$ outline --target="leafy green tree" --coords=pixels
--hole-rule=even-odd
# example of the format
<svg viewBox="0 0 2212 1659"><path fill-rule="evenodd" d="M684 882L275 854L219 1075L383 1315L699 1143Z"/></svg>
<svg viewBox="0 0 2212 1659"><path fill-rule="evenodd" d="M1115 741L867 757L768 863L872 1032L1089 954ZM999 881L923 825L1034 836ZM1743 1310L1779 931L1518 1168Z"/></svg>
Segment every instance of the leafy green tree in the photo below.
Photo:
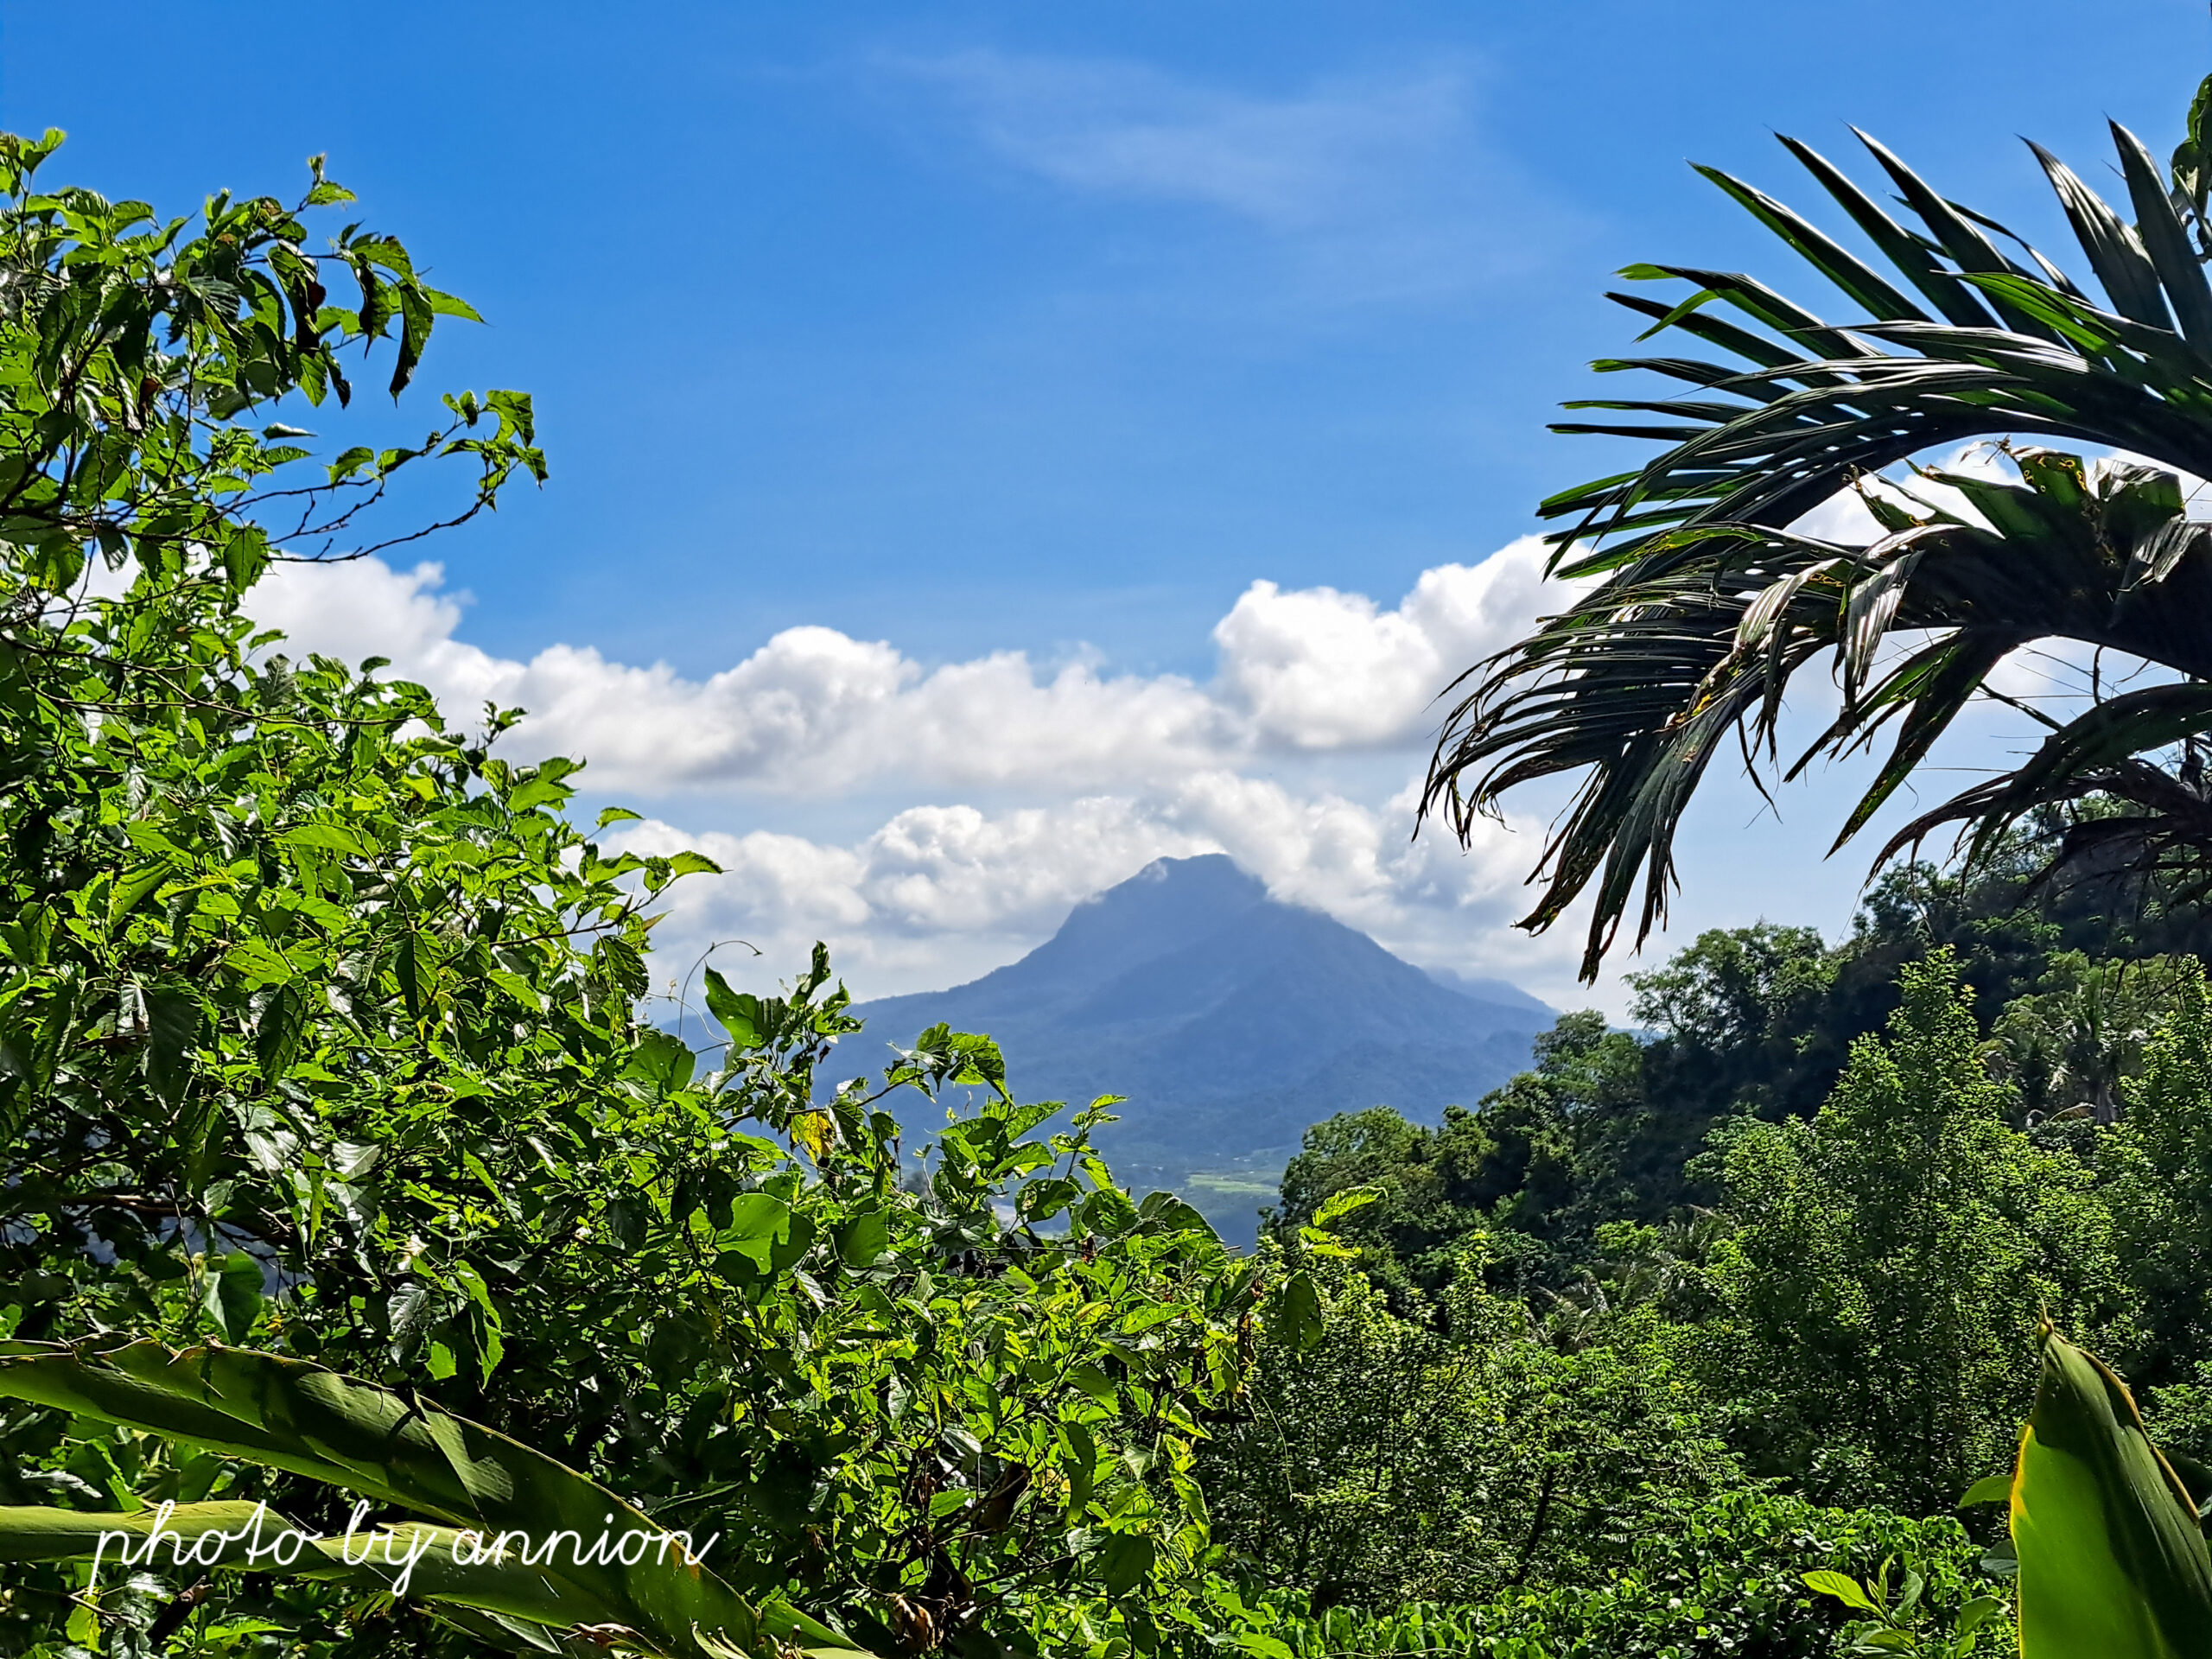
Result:
<svg viewBox="0 0 2212 1659"><path fill-rule="evenodd" d="M112 202L81 187L40 190L34 177L63 140L54 130L36 141L0 133L0 537L10 550L0 608L12 654L10 677L30 672L41 703L73 690L118 694L124 674L141 677L125 700L131 707L194 709L194 653L179 639L132 639L92 652L54 625L51 605L73 588L91 555L168 590L181 625L210 587L235 598L276 557L356 557L461 523L490 507L518 472L543 480L528 397L512 391L453 394L422 442L377 449L354 444L319 463L300 441L315 435L275 418L281 407L331 414L353 398L341 352L392 343L387 390L395 399L410 385L440 315L476 320L467 303L423 283L406 248L392 237L349 223L321 254L308 249L308 217L354 199L313 160L309 188L296 203L217 194L200 215L162 221L143 201ZM440 459L475 463L474 487L459 507L431 524L367 534L396 478ZM357 303L342 306L328 283L351 283ZM192 646L222 661L219 640L193 638Z"/></svg>
<svg viewBox="0 0 2212 1659"><path fill-rule="evenodd" d="M1643 1123L1639 1049L1633 1036L1609 1030L1602 1015L1587 1011L1565 1015L1535 1043L1535 1065L1470 1109L1449 1107L1434 1129L1414 1125L1388 1107L1344 1114L1309 1128L1283 1177L1281 1201L1266 1223L1272 1235L1288 1243L1336 1193L1371 1185L1379 1200L1349 1215L1340 1227L1346 1240L1360 1248L1362 1266L1399 1295L1438 1288L1453 1275L1465 1240L1478 1232L1489 1236L1484 1255L1493 1281L1518 1287L1564 1282L1594 1227L1634 1203L1617 1173L1622 1149L1638 1137Z"/></svg>
<svg viewBox="0 0 2212 1659"><path fill-rule="evenodd" d="M1694 1208L1658 1225L1630 1221L1605 1222L1594 1230L1592 1259L1584 1265L1580 1280L1560 1293L1553 1293L1540 1325L1546 1341L1569 1351L1605 1339L1621 1313L1642 1311L1675 1326L1691 1327L1711 1317L1715 1303L1708 1267L1713 1250L1726 1232L1727 1222L1712 1211Z"/></svg>
<svg viewBox="0 0 2212 1659"><path fill-rule="evenodd" d="M1401 1311L1446 1281L1470 1240L1480 1236L1493 1287L1522 1290L1558 1340L1568 1342L1587 1311L1642 1299L1644 1281L1703 1259L1697 1215L1720 1203L1718 1162L1705 1144L1715 1123L1744 1114L1773 1121L1815 1115L1833 1091L1853 1043L1897 1012L1901 969L1937 947L1950 949L1972 983L1975 1017L1989 1031L1995 1074L2010 1086L2004 1114L2040 1141L2097 1161L2096 1103L2140 1068L2142 1043L2212 938L2203 913L2093 881L2034 879L2046 861L2049 825L2017 833L1973 868L1948 874L1923 864L1892 867L1873 885L1850 933L1831 948L1813 930L1767 925L1705 932L1658 968L1630 976L1637 1034L1608 1031L1597 1014L1568 1015L1542 1042L1539 1063L1470 1110L1451 1109L1436 1128L1416 1126L1388 1108L1344 1115L1314 1126L1287 1171L1272 1232L1287 1243L1332 1194L1372 1186L1377 1201L1345 1218L1342 1230ZM1652 1235L1647 1251L1605 1236L1621 1227L1675 1230L1681 1250ZM1687 1317L1703 1304L1692 1294L1669 1304Z"/></svg>
<svg viewBox="0 0 2212 1659"><path fill-rule="evenodd" d="M1360 1268L1403 1309L1411 1306L1423 1290L1434 1288L1439 1272L1448 1273L1468 1238L1488 1231L1489 1217L1458 1177L1481 1155L1482 1141L1464 1107L1448 1107L1437 1129L1414 1124L1392 1108L1380 1106L1334 1116L1307 1128L1281 1179L1280 1203L1263 1213L1263 1235L1286 1245L1293 1243L1330 1200L1346 1193L1371 1192L1374 1199L1336 1224L1346 1244L1357 1250Z"/></svg>
<svg viewBox="0 0 2212 1659"><path fill-rule="evenodd" d="M1631 976L1633 1016L1641 1026L1662 1030L1675 1041L1705 1053L1720 1054L1760 1044L1786 1026L1801 1004L1827 988L1834 967L1816 929L1762 923L1748 928L1707 931L1659 969Z"/></svg>
<svg viewBox="0 0 2212 1659"><path fill-rule="evenodd" d="M2128 1355L2130 1374L2150 1387L2184 1380L2212 1358L2212 1002L2201 969L2193 969L2173 983L2174 1007L2150 1039L2140 1075L2120 1084L2126 1113L2101 1142L2099 1156L2120 1262L2139 1299L2142 1340Z"/></svg>
<svg viewBox="0 0 2212 1659"><path fill-rule="evenodd" d="M2201 982L2202 968L2194 958L2158 957L2131 961L2093 958L2081 951L2055 951L2034 988L2008 1002L1991 1029L2004 1074L2018 1093L2020 1108L2032 1119L2084 1113L2095 1122L2110 1124L2121 1110L2124 1083L2142 1066L2145 1046L2190 986Z"/></svg>
<svg viewBox="0 0 2212 1659"><path fill-rule="evenodd" d="M1725 1312L1705 1332L1709 1376L1746 1409L1753 1451L1768 1467L1827 1487L1926 1512L1946 1509L1971 1481L2003 1465L2033 1393L2035 1323L2042 1308L2080 1330L2113 1330L2126 1300L2106 1211L2091 1190L2089 1172L2069 1154L2038 1147L2006 1122L2007 1094L1986 1072L1971 1003L1946 952L1906 969L1888 1039L1861 1038L1833 1097L1814 1120L1741 1121L1725 1146L1726 1211L1735 1230L1713 1252L1710 1275Z"/></svg>
<svg viewBox="0 0 2212 1659"><path fill-rule="evenodd" d="M2212 613L2212 543L2187 518L2177 472L2201 469L2209 438L2195 368L2212 345L2211 223L2212 82L2206 83L2168 178L2126 130L2113 128L2132 224L2049 153L2037 151L2102 293L2096 297L1995 222L1958 207L1877 143L1866 145L1906 210L1902 220L1805 144L1783 139L1872 251L1864 258L1763 192L1709 167L1700 171L1840 290L1851 314L1836 326L1749 276L1683 265L1633 265L1627 276L1688 284L1679 302L1612 295L1631 312L1715 353L1600 362L1673 382L1657 395L1586 402L1605 415L1565 427L1662 444L1646 465L1552 497L1561 575L1596 579L1527 638L1469 671L1470 687L1440 740L1423 803L1465 833L1508 791L1554 773L1583 779L1544 860L1548 886L1526 925L1548 926L1595 882L1583 970L1593 976L1641 882L1638 938L1664 917L1680 819L1716 754L1774 755L1788 686L1815 664L1833 669L1844 705L1788 774L1895 734L1888 756L1838 836L1847 840L1921 769L1932 747L2011 652L2051 637L2170 669L2173 681L2114 689L2096 677L2072 719L2038 714L2049 734L2031 756L1916 817L1882 850L1884 857L1953 824L1982 853L2030 813L2050 810L2065 819L2064 860L2198 875L2212 836L2201 772L2212 706L2203 616ZM1927 474L1970 512L1885 488L1860 489L1881 532L1861 544L1827 541L1792 528L1808 510L1912 456L1980 439L2018 437L2127 451L2145 460L2099 463L2045 447L2006 447L2017 481L1955 471Z"/></svg>
<svg viewBox="0 0 2212 1659"><path fill-rule="evenodd" d="M2154 886L2088 875L2039 880L2065 833L2062 821L2045 814L1996 843L1969 868L1948 874L1924 862L1890 866L1871 884L1849 934L1829 947L1813 930L1766 925L1704 932L1657 969L1630 976L1632 1020L1649 1034L1644 1084L1656 1135L1672 1146L1695 1146L1710 1119L1732 1110L1772 1118L1813 1114L1833 1089L1855 1039L1880 1028L1898 1006L1900 969L1937 948L1950 947L1974 991L1977 1016L2002 1043L2006 1074L2021 1090L2020 1110L2051 1112L2071 1103L2069 1077L2113 1079L2136 1065L2142 1036L2165 1005L2166 970L2144 959L2212 952L2212 929L2201 908ZM1639 1182L1666 1179L1656 1170L1638 1173Z"/></svg>
<svg viewBox="0 0 2212 1659"><path fill-rule="evenodd" d="M1847 951L1830 951L1815 929L1760 923L1748 928L1707 930L1660 967L1629 976L1631 1020L1652 1039L1646 1059L1646 1087L1660 1134L1676 1145L1695 1143L1710 1119L1732 1108L1770 1115L1815 1106L1840 1063L1840 1044L1804 1039L1819 1030ZM1806 1076L1826 1065L1813 1101L1803 1101ZM1663 1171L1638 1171L1646 1180L1665 1181Z"/></svg>
<svg viewBox="0 0 2212 1659"><path fill-rule="evenodd" d="M1611 1322L1602 1340L1569 1354L1537 1339L1524 1306L1484 1289L1478 1266L1450 1287L1443 1329L1400 1318L1357 1272L1331 1274L1319 1343L1305 1352L1272 1333L1262 1343L1246 1421L1218 1433L1201 1460L1221 1541L1262 1584L1305 1592L1315 1609L1348 1602L1385 1610L1406 1600L1481 1600L1525 1584L1601 1583L1628 1557L1636 1537L1673 1505L1688 1505L1739 1482L1740 1471L1720 1440L1715 1405L1678 1362L1671 1333L1647 1316Z"/></svg>
<svg viewBox="0 0 2212 1659"><path fill-rule="evenodd" d="M1204 1576L1206 1512L1189 1471L1203 1412L1236 1386L1259 1287L1185 1205L1122 1192L1077 1128L1031 1140L1054 1107L1017 1105L991 1044L937 1028L873 1080L821 1075L853 1022L823 952L776 995L740 992L708 970L705 1001L725 1035L699 1052L639 1017L654 907L704 857L614 855L567 817L574 763L512 766L492 752L511 710L457 734L423 690L320 658L294 661L248 620L251 583L272 558L360 553L430 527L369 532L395 475L443 456L474 475L455 523L542 467L520 394L454 395L427 443L318 458L297 421L347 398L340 346L389 350L395 396L408 385L436 318L467 308L422 285L399 243L349 226L325 253L307 251L306 217L348 199L317 169L300 206L218 198L194 221L31 182L53 137L0 140L0 1339L81 1344L115 1333L271 1350L362 1376L514 1434L667 1522L733 1541L714 1568L747 1597L791 1592L884 1649L917 1653L1033 1629L1038 1600L1070 1586L1105 1598L1119 1641L1148 1648ZM168 1630L206 1652L474 1651L416 1610L310 1583L124 1584L88 1608L70 1568L12 1570L0 1592L0 1646L58 1654L73 1618L120 1652L152 1651ZM342 1526L345 1505L326 1488L11 1401L0 1413L0 1502L109 1509L264 1497L309 1525ZM910 1094L941 1121L919 1186L889 1100Z"/></svg>

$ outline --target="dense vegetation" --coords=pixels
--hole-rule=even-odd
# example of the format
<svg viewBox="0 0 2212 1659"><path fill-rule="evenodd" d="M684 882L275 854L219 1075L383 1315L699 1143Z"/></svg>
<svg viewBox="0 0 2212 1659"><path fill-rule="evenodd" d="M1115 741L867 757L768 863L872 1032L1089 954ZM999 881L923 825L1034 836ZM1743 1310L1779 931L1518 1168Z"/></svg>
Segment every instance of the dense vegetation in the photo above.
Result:
<svg viewBox="0 0 2212 1659"><path fill-rule="evenodd" d="M1351 1256L1324 1351L1343 1370L1319 1385L1311 1364L1287 1368L1272 1418L1222 1450L1249 1504L1255 1448L1282 1434L1310 1448L1306 1490L1329 1493L1311 1544L1258 1507L1233 1511L1275 1553L1315 1548L1364 1594L1461 1597L1531 1579L1595 1583L1669 1531L1673 1512L1780 1491L1843 1510L1942 1516L1972 1482L2005 1466L2035 1388L2032 1338L2040 1309L2114 1356L2179 1449L2202 1452L2202 1193L2212 1173L2212 1004L2195 957L2103 955L2170 935L2155 913L2077 890L2023 892L2002 868L1961 882L1910 870L1885 883L1851 939L1828 950L1808 931L1760 928L1708 934L1637 982L1638 1037L1573 1014L1541 1043L1535 1069L1430 1128L1381 1107L1316 1125L1289 1170L1268 1232L1294 1255L1319 1216ZM1742 1077L1735 1098L1714 1102L1713 1078ZM1929 905L1894 903L1910 883Z"/></svg>
<svg viewBox="0 0 2212 1659"><path fill-rule="evenodd" d="M2052 849L2119 809L2094 796L2015 815L1962 873L1893 869L1845 942L1780 925L1709 934L1637 981L1636 1033L1570 1014L1510 1084L1429 1128L1376 1107L1313 1128L1253 1256L1229 1253L1185 1204L1123 1192L1088 1141L1105 1110L1027 1102L989 1039L933 1027L877 1076L840 1076L837 1045L858 1028L823 952L772 994L702 975L716 1039L697 1051L640 1012L656 906L703 857L638 858L568 816L576 766L500 760L507 710L458 730L422 689L287 648L248 620L270 559L359 555L426 528L376 528L424 471L469 475L449 526L545 468L520 394L452 394L427 440L322 454L301 421L353 422L343 347L390 364L390 394L406 392L439 320L474 315L422 282L404 245L352 225L311 256L308 222L351 199L317 168L300 203L217 198L195 219L35 184L56 138L0 144L0 1650L26 1654L758 1653L855 1644L886 1656L1480 1653L1511 1656L1998 1653L2012 1640L2001 1524L1957 1501L2008 1463L2036 1389L2041 1311L2128 1370L2177 1449L2212 1453L2212 1019L2204 921L2184 874L2129 857L2050 872ZM557 1516L600 1507L715 1541L702 1572L483 1587L503 1564L405 1589L318 1555L303 1572L222 1560L92 1573L86 1529L255 1502L337 1531L356 1492L435 1518L512 1513L525 1487Z"/></svg>
<svg viewBox="0 0 2212 1659"><path fill-rule="evenodd" d="M727 1036L708 1059L639 1016L652 901L705 859L613 857L563 814L572 765L506 766L481 735L454 734L422 690L320 658L292 661L240 609L273 544L255 516L281 514L293 544L319 549L359 529L400 469L430 458L478 462L475 502L488 505L518 467L542 474L522 397L456 395L429 442L313 461L271 404L346 395L337 352L397 330L396 396L436 317L467 308L419 285L400 244L349 227L319 263L303 254L302 215L349 199L319 174L301 206L216 200L196 225L73 190L35 194L29 175L51 146L10 140L3 362L9 403L0 620L1 887L0 1106L6 1149L0 1330L17 1344L128 1337L267 1348L387 1383L556 1453L670 1523L728 1540L714 1565L741 1592L797 1590L887 1650L1024 1628L1038 1594L1091 1591L1147 1644L1202 1580L1204 1503L1189 1474L1198 1418L1237 1382L1263 1268L1234 1262L1179 1202L1132 1203L1087 1150L1084 1119L1041 1145L1024 1138L1050 1111L1015 1105L988 1042L936 1031L880 1079L817 1087L817 1069L854 1023L822 957L779 995L738 994L709 971L704 995ZM10 1646L156 1646L145 1627L213 1648L370 1652L444 1640L410 1607L264 1578L205 1605L130 1582L73 1602L71 1568L16 1567L0 1599ZM267 1495L308 1522L338 1523L345 1503L305 1482L15 1400L0 1414L0 1498L111 1508ZM974 1105L930 1138L925 1181L884 1096L950 1089ZM329 303L340 271L359 289L354 308Z"/></svg>

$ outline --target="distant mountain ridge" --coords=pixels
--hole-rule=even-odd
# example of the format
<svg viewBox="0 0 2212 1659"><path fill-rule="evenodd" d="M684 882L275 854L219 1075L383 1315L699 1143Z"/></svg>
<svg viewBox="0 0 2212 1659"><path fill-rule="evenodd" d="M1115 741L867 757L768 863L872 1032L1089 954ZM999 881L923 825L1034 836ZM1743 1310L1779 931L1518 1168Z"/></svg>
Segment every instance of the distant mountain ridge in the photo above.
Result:
<svg viewBox="0 0 2212 1659"><path fill-rule="evenodd" d="M1432 969L1425 971L1441 985L1478 1001L1500 1004L1541 1016L1548 1026L1558 1017L1558 1010L1502 980L1464 976L1449 969Z"/></svg>
<svg viewBox="0 0 2212 1659"><path fill-rule="evenodd" d="M1529 1064L1531 1039L1554 1021L1553 1010L1502 982L1444 981L1398 959L1363 934L1319 912L1269 899L1262 884L1222 855L1157 861L1125 882L1077 906L1052 938L1015 963L951 989L883 999L855 1008L876 1033L901 1042L938 1020L998 1039L1018 1096L1083 1103L1105 1092L1129 1096L1100 1144L1132 1179L1180 1187L1209 1166L1277 1173L1309 1124L1339 1111L1388 1103L1416 1119L1433 1120L1448 1103L1473 1101ZM1255 1198L1224 1213L1224 1235L1249 1241Z"/></svg>

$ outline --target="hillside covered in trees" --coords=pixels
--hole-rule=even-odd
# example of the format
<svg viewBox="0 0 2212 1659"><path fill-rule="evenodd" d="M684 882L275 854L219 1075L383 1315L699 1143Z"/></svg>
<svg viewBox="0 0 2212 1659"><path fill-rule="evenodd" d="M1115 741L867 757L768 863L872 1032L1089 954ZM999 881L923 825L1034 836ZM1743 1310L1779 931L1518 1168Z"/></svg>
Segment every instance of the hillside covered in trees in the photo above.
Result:
<svg viewBox="0 0 2212 1659"><path fill-rule="evenodd" d="M1548 1376L1540 1414L1560 1434L1513 1510L1528 1529L1491 1533L1485 1547L1514 1570L1619 1529L1623 1507L1668 1510L1683 1484L1749 1492L1768 1482L1828 1505L1935 1516L2007 1459L2036 1385L2030 1335L2041 1313L2096 1343L2131 1379L2175 1456L2212 1454L2202 1251L2212 1230L2212 1033L2196 915L2176 916L2126 883L2032 884L2045 849L2024 833L2003 859L1963 880L1913 867L1885 879L1845 942L1772 925L1707 935L1635 982L1641 1037L1573 1014L1540 1040L1535 1068L1432 1129L1382 1108L1338 1116L1309 1130L1266 1231L1292 1252L1323 1217L1343 1258L1340 1382L1370 1373L1377 1355L1420 1349L1434 1395L1380 1382L1314 1442L1341 1448L1338 1522L1287 1548L1323 1550L1346 1582L1389 1581L1396 1593L1439 1595L1477 1549L1448 1530L1385 1519L1429 1509L1393 1484L1408 1462L1388 1437L1408 1436L1445 1465L1501 1433L1482 1425L1501 1402L1458 1379L1493 1370L1517 1344ZM1436 1479L1439 1490L1496 1490L1478 1453Z"/></svg>
<svg viewBox="0 0 2212 1659"><path fill-rule="evenodd" d="M1830 946L1813 929L1769 925L1707 933L1653 969L1631 975L1633 1035L1590 1011L1566 1016L1537 1040L1536 1064L1505 1087L1426 1129L1387 1108L1338 1116L1308 1130L1268 1228L1287 1238L1339 1191L1371 1186L1377 1199L1343 1228L1362 1243L1363 1268L1397 1292L1440 1288L1466 1238L1486 1236L1494 1256L1484 1274L1498 1285L1558 1294L1585 1281L1622 1224L1647 1228L1691 1218L1722 1202L1726 1146L1756 1126L1816 1117L1851 1066L1859 1039L1880 1035L1903 1007L1904 971L1939 955L1972 1016L1980 1064L2000 1089L2004 1116L2039 1146L2092 1159L2099 1129L2113 1126L2153 1035L2181 1008L2212 938L2212 925L2195 906L2175 912L2125 880L2041 880L2051 840L2028 830L1964 877L1922 865L1893 868L1872 887L1851 935Z"/></svg>

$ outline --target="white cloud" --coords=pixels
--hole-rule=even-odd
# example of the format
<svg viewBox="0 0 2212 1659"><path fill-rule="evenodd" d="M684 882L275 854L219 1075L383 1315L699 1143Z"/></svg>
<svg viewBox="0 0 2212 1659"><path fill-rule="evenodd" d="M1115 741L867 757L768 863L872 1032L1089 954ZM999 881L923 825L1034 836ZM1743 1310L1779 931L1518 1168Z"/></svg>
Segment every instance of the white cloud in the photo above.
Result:
<svg viewBox="0 0 2212 1659"><path fill-rule="evenodd" d="M491 702L530 711L513 741L522 753L562 753L588 759L602 787L664 794L691 788L745 787L783 794L830 795L889 775L928 783L1006 783L1043 773L1072 786L1215 762L1238 742L1215 701L1179 677L1107 677L1085 662L1042 672L1021 652L1001 652L927 671L887 643L861 641L826 626L782 631L743 661L704 680L686 679L664 663L642 667L611 661L593 648L554 645L526 661L496 658L454 637L461 609L438 590L442 571L433 564L399 573L367 560L344 567L284 566L256 597L258 613L302 647L357 658L372 640L399 672L423 681L458 711Z"/></svg>
<svg viewBox="0 0 2212 1659"><path fill-rule="evenodd" d="M1327 912L1420 963L1507 977L1556 995L1570 995L1572 941L1500 937L1516 906L1531 838L1504 826L1483 826L1471 855L1442 836L1410 842L1411 788L1375 808L1325 790L1299 793L1272 781L1216 771L1154 792L1090 796L990 814L969 805L908 807L855 843L823 843L785 834L692 832L659 820L625 826L608 844L660 853L693 846L717 861L723 875L689 878L672 890L671 912L656 935L658 976L677 978L713 941L742 939L762 952L770 973L789 973L819 938L857 993L868 997L961 982L1014 957L1050 935L1077 901L1128 877L1154 858L1224 851L1262 879L1277 897Z"/></svg>
<svg viewBox="0 0 2212 1659"><path fill-rule="evenodd" d="M1475 566L1450 564L1427 570L1396 609L1386 612L1364 595L1325 588L1286 592L1269 581L1255 582L1213 631L1221 655L1220 690L1248 713L1256 732L1267 741L1303 750L1390 745L1433 728L1442 715L1436 698L1465 669L1520 637L1540 613L1564 602L1564 585L1543 588L1544 544L1530 536L1520 539Z"/></svg>
<svg viewBox="0 0 2212 1659"><path fill-rule="evenodd" d="M1526 537L1480 562L1429 569L1394 608L1357 594L1255 582L1217 626L1214 678L1115 674L1090 659L1047 668L1015 652L927 667L885 643L813 626L781 632L736 664L702 680L558 644L523 660L497 657L459 638L467 596L447 591L440 566L283 566L257 592L257 613L303 649L355 660L382 654L464 716L486 701L531 710L505 743L521 759L556 752L588 760L596 793L652 797L671 818L625 826L607 841L652 851L697 846L726 872L680 883L657 938L656 978L679 977L715 941L747 940L786 975L823 938L859 994L874 996L960 982L1015 957L1051 934L1073 905L1160 857L1226 851L1283 899L1326 911L1419 962L1511 978L1544 995L1571 996L1571 941L1507 934L1535 838L1485 823L1469 854L1441 831L1411 841L1416 772L1440 712L1434 699L1457 672L1522 632L1559 594L1541 581L1542 545ZM800 833L723 828L665 804L695 790L734 798L783 797ZM863 834L807 832L864 790L893 804ZM1350 772L1384 779L1382 800L1319 779L1318 758L1379 755Z"/></svg>
<svg viewBox="0 0 2212 1659"><path fill-rule="evenodd" d="M1413 749L1434 728L1437 696L1458 672L1523 630L1545 602L1540 543L1525 537L1477 564L1435 567L1390 611L1358 594L1255 582L1215 630L1219 672L1208 685L1176 675L1115 675L1088 660L1048 668L1014 651L927 668L893 647L815 626L782 631L740 663L702 680L687 679L665 664L625 665L590 648L556 644L525 661L495 657L456 638L463 610L435 563L397 572L371 559L344 566L283 566L256 594L258 614L302 647L357 661L374 651L432 688L458 714L492 702L531 711L512 741L522 755L558 753L588 760L600 788L664 797L688 790L747 791L817 798L867 787L1035 789L1060 798L1087 791L1140 787L1250 764L1273 753Z"/></svg>

